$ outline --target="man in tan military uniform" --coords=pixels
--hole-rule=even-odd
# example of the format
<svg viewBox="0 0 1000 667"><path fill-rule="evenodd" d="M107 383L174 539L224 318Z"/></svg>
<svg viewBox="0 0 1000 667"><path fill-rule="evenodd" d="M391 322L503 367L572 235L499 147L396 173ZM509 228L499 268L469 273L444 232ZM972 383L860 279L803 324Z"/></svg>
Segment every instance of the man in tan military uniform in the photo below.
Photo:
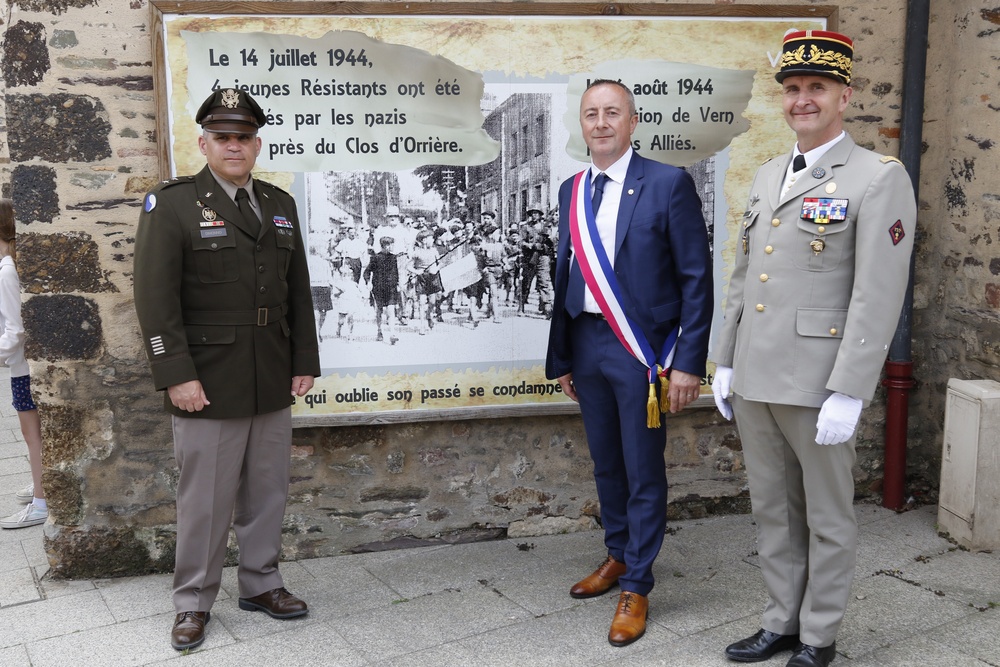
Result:
<svg viewBox="0 0 1000 667"><path fill-rule="evenodd" d="M729 419L734 411L743 445L758 539L761 568L769 594L759 632L726 648L728 658L742 662L764 661L781 650L795 650L787 667L827 666L835 656L835 639L846 609L855 567L857 538L852 470L855 459L855 429L863 404L872 397L897 324L908 280L916 211L911 181L899 161L858 147L843 130L843 114L851 97L852 41L843 35L822 30L787 34L777 80L783 85L783 113L798 139L792 152L766 162L757 172L742 220L722 329L713 356L718 369L712 386L718 408Z"/></svg>
<svg viewBox="0 0 1000 667"><path fill-rule="evenodd" d="M177 612L171 636L172 647L180 651L201 645L220 584L230 525L234 526L239 546L239 607L283 619L307 614L307 604L285 590L278 568L282 523L289 480L292 399L308 392L320 370L306 255L294 201L287 192L250 176L262 144L256 130L267 122L265 114L247 93L227 88L213 93L198 110L196 120L204 129L198 143L209 164L196 175L166 181L146 195L135 243L134 289L136 309L156 389L165 391L165 407L172 417L176 461L180 472L177 495L177 540L173 600Z"/></svg>

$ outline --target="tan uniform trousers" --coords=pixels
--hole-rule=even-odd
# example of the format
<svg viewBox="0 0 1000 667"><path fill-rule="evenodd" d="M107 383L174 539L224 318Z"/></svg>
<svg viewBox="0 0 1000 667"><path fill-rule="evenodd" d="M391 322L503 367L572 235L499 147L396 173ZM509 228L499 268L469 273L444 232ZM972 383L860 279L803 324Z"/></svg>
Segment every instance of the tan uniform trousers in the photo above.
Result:
<svg viewBox="0 0 1000 667"><path fill-rule="evenodd" d="M239 547L238 583L240 597L252 597L284 585L278 567L281 544L281 530L289 483L291 436L291 408L247 418L211 419L172 417L175 455L180 474L177 495L177 539L173 599L176 611L209 611L218 594L231 524L234 528Z"/></svg>
<svg viewBox="0 0 1000 667"><path fill-rule="evenodd" d="M856 458L854 435L848 442L826 446L815 443L818 408L749 401L734 394L734 412L741 437L748 476L753 515L758 527L758 550L761 570L769 596L760 624L766 630L785 635L799 633L802 643L823 648L835 640L846 609L855 571L858 529L853 505L854 491L852 468Z"/></svg>

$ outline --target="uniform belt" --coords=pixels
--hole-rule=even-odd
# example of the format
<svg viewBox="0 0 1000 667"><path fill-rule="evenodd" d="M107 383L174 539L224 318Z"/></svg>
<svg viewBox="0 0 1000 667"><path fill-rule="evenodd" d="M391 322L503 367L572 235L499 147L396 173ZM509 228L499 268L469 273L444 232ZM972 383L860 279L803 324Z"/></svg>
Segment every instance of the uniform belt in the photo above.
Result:
<svg viewBox="0 0 1000 667"><path fill-rule="evenodd" d="M185 325L253 325L263 327L278 321L287 314L288 306L284 303L279 306L268 308L259 308L254 310L238 311L187 311L182 314Z"/></svg>

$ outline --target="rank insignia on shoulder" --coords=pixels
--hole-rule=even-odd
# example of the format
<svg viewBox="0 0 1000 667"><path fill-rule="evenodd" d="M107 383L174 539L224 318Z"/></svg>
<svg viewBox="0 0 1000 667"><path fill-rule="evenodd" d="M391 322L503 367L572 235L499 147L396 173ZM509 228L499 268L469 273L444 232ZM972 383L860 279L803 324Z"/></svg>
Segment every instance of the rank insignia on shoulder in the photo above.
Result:
<svg viewBox="0 0 1000 667"><path fill-rule="evenodd" d="M144 211L148 213L152 211L155 207L157 202L156 195L152 193L146 195L144 203Z"/></svg>
<svg viewBox="0 0 1000 667"><path fill-rule="evenodd" d="M884 164L888 163L893 162L897 163L901 165L904 164L898 158L891 156L882 156L879 161Z"/></svg>
<svg viewBox="0 0 1000 667"><path fill-rule="evenodd" d="M804 198L800 217L804 220L812 221L817 224L826 224L832 222L838 222L846 220L846 214L848 206L848 199L820 198Z"/></svg>
<svg viewBox="0 0 1000 667"><path fill-rule="evenodd" d="M273 224L278 227L289 229L293 228L293 224L283 216L273 216Z"/></svg>
<svg viewBox="0 0 1000 667"><path fill-rule="evenodd" d="M901 220L897 220L888 230L894 246L898 244L905 236L905 232Z"/></svg>

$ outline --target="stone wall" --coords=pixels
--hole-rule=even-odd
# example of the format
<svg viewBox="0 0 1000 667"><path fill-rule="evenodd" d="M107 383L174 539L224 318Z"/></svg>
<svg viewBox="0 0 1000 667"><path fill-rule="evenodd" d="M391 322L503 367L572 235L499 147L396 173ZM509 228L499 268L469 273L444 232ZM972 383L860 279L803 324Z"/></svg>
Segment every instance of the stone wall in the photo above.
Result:
<svg viewBox="0 0 1000 667"><path fill-rule="evenodd" d="M144 191L158 180L149 5L143 0L14 0L3 17L0 182L20 215L19 257L33 378L43 417L47 489L53 521L46 528L46 544L56 575L107 576L169 570L173 564L175 469L168 421L150 381L131 301L131 265L135 226ZM285 557L294 558L425 543L580 529L596 525L596 500L587 450L578 416L299 429L295 432L292 488L285 529ZM918 386L911 401L909 486L918 496L933 499L938 473L944 387L948 377L995 377L1000 357L1000 255L991 254L994 239L1000 241L1000 196L984 177L999 170L990 127L1000 110L996 59L1000 37L1000 9L963 0L936 4L932 18L921 187L914 348ZM856 90L847 128L860 144L886 154L898 154L905 2L846 0L839 3L839 29L856 38ZM732 425L707 408L671 420L668 450L672 517L748 510L739 440ZM881 486L882 395L866 413L859 437L858 494L877 497Z"/></svg>

